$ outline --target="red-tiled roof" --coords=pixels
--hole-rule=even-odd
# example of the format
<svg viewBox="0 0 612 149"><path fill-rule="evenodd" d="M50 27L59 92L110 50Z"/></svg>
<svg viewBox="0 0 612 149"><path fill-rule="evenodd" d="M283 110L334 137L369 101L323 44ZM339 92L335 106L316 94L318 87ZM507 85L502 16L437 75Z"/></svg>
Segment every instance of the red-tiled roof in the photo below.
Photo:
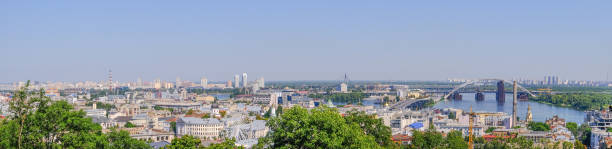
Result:
<svg viewBox="0 0 612 149"><path fill-rule="evenodd" d="M410 141L411 139L411 137L407 135L403 134L395 134L397 135L393 135L392 138L393 141Z"/></svg>
<svg viewBox="0 0 612 149"><path fill-rule="evenodd" d="M175 117L172 118L165 121L172 122L176 122L177 120L177 118Z"/></svg>

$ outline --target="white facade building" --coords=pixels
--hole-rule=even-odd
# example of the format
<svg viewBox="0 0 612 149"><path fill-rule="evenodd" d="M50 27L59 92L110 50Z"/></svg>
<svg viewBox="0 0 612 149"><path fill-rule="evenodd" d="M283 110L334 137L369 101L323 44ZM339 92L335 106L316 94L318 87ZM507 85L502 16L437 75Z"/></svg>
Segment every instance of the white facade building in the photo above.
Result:
<svg viewBox="0 0 612 149"><path fill-rule="evenodd" d="M242 82L241 87L247 87L248 78L247 77L247 73L243 73L242 76L241 80Z"/></svg>
<svg viewBox="0 0 612 149"><path fill-rule="evenodd" d="M206 88L208 87L208 81L206 77L202 77L200 81L200 83L201 87Z"/></svg>
<svg viewBox="0 0 612 149"><path fill-rule="evenodd" d="M224 124L218 120L214 118L203 119L199 118L187 117L182 117L177 120L176 125L178 135L182 136L185 135L189 135L202 139L208 139L219 138L220 133L223 129L224 128Z"/></svg>
<svg viewBox="0 0 612 149"><path fill-rule="evenodd" d="M256 104L273 105L277 105L278 103L278 94L270 93L268 94L257 94L253 96L253 103Z"/></svg>
<svg viewBox="0 0 612 149"><path fill-rule="evenodd" d="M235 75L234 78L234 88L239 88L240 86L240 76L239 75Z"/></svg>

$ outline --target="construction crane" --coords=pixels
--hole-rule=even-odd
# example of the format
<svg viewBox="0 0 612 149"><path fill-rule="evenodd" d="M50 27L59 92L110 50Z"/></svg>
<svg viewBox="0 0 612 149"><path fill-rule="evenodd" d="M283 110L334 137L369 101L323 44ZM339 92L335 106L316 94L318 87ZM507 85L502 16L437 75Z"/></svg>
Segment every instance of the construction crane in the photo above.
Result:
<svg viewBox="0 0 612 149"><path fill-rule="evenodd" d="M474 148L473 143L473 124L474 118L473 118L475 115L473 111L472 110L472 106L470 106L469 119L469 132L468 136L469 140L468 145L468 149L472 149Z"/></svg>

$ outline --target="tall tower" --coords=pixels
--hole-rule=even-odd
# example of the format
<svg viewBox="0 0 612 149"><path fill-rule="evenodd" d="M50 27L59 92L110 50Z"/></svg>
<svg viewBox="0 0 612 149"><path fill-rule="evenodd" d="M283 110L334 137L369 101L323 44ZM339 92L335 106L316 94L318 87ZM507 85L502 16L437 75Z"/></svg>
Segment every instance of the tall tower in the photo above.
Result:
<svg viewBox="0 0 612 149"><path fill-rule="evenodd" d="M345 73L343 84L344 83L348 85L349 81L350 81L347 74Z"/></svg>
<svg viewBox="0 0 612 149"><path fill-rule="evenodd" d="M242 87L247 87L247 81L248 83L247 74L246 72L242 74L242 81L241 79L242 83Z"/></svg>
<svg viewBox="0 0 612 149"><path fill-rule="evenodd" d="M109 76L108 77L109 81L108 79L109 92L112 92L113 88L112 72L112 71L113 70L109 69Z"/></svg>
<svg viewBox="0 0 612 149"><path fill-rule="evenodd" d="M239 75L235 75L234 78L234 88L239 88L240 86L240 76Z"/></svg>
<svg viewBox="0 0 612 149"><path fill-rule="evenodd" d="M512 122L512 127L515 127L517 124L517 112L516 114L517 110L517 82L515 81L513 81L513 113L512 118L513 118L511 122Z"/></svg>

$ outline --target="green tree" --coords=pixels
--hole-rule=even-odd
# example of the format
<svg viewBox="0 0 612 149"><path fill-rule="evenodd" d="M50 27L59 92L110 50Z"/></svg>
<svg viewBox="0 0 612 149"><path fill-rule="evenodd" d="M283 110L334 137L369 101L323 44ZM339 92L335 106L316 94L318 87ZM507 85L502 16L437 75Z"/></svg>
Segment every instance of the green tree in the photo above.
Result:
<svg viewBox="0 0 612 149"><path fill-rule="evenodd" d="M573 149L574 147L574 145L570 142L563 142L562 147L563 145L563 149Z"/></svg>
<svg viewBox="0 0 612 149"><path fill-rule="evenodd" d="M566 124L566 128L571 131L574 136L577 137L578 137L578 127L577 123L573 122L567 122Z"/></svg>
<svg viewBox="0 0 612 149"><path fill-rule="evenodd" d="M189 109L186 113L186 115L190 115L193 114L194 110L193 112L193 109Z"/></svg>
<svg viewBox="0 0 612 149"><path fill-rule="evenodd" d="M210 118L210 114L208 113L204 113L204 115L200 118L205 119Z"/></svg>
<svg viewBox="0 0 612 149"><path fill-rule="evenodd" d="M275 148L381 148L378 144L373 136L367 135L363 129L361 129L359 125L352 123L347 123L345 119L334 109L325 107L321 107L310 110L299 107L294 107L289 109L279 116L271 119L267 124L270 128L272 130L270 136L273 143L272 143L270 147Z"/></svg>
<svg viewBox="0 0 612 149"><path fill-rule="evenodd" d="M528 128L529 130L538 131L549 131L550 129L549 125L545 123L541 122L531 122L528 124Z"/></svg>
<svg viewBox="0 0 612 149"><path fill-rule="evenodd" d="M449 119L456 119L456 113L454 112L450 112L448 116Z"/></svg>
<svg viewBox="0 0 612 149"><path fill-rule="evenodd" d="M120 144L118 140L113 138L115 136L112 132L108 136L101 131L101 126L91 121L82 110L78 111L74 111L72 105L64 101L58 101L52 102L48 97L44 96L44 91L42 90L35 92L28 92L27 85L16 92L15 97L11 104L11 111L15 114L0 122L0 148L110 148L115 144ZM128 140L130 144L143 147L141 143ZM125 136L118 138L129 138L129 135Z"/></svg>
<svg viewBox="0 0 612 149"><path fill-rule="evenodd" d="M225 117L225 116L227 112L225 111L219 111L219 112L221 116L221 118Z"/></svg>
<svg viewBox="0 0 612 149"><path fill-rule="evenodd" d="M574 148L577 149L583 149L587 148L585 145L578 140L577 139L574 143Z"/></svg>
<svg viewBox="0 0 612 149"><path fill-rule="evenodd" d="M174 122L170 122L171 128L171 129L174 133L175 137L177 133L177 131L176 122L172 121Z"/></svg>
<svg viewBox="0 0 612 149"><path fill-rule="evenodd" d="M343 118L345 118L347 123L351 124L355 124L361 127L361 129L365 131L366 134L374 137L377 143L382 146L389 147L395 145L392 141L391 138L391 129L382 122L382 119L379 119L375 118L375 115L369 115L362 111L354 110L350 110L352 111L347 112L346 116Z"/></svg>
<svg viewBox="0 0 612 149"><path fill-rule="evenodd" d="M283 112L283 107L280 105L278 105L275 112L276 112L277 115L281 115Z"/></svg>
<svg viewBox="0 0 612 149"><path fill-rule="evenodd" d="M487 129L485 132L487 133L490 133L494 131L496 128L497 127L490 127L488 128Z"/></svg>
<svg viewBox="0 0 612 149"><path fill-rule="evenodd" d="M238 146L235 145L235 140L233 139L226 139L224 142L216 144L212 144L209 146L204 148L209 149L244 149L244 147Z"/></svg>
<svg viewBox="0 0 612 149"><path fill-rule="evenodd" d="M166 147L169 149L195 149L200 147L201 141L201 140L189 135L186 135L179 138L176 138L171 141L171 144L167 145Z"/></svg>
<svg viewBox="0 0 612 149"><path fill-rule="evenodd" d="M270 108L264 113L263 117L266 118L270 118L271 114L272 108Z"/></svg>
<svg viewBox="0 0 612 149"><path fill-rule="evenodd" d="M135 125L130 122L126 122L124 125L125 128L132 128L137 127Z"/></svg>
<svg viewBox="0 0 612 149"><path fill-rule="evenodd" d="M590 139L591 133L591 127L587 124L582 124L578 129L579 135L578 140L579 140L583 143L581 144L589 145L591 141L591 137Z"/></svg>
<svg viewBox="0 0 612 149"><path fill-rule="evenodd" d="M412 143L406 148L415 149L427 149L442 148L445 144L443 143L446 143L442 134L431 129L424 132L414 130L412 133L413 135Z"/></svg>
<svg viewBox="0 0 612 149"><path fill-rule="evenodd" d="M155 110L164 110L164 108L160 106L157 105L153 107Z"/></svg>
<svg viewBox="0 0 612 149"><path fill-rule="evenodd" d="M113 129L108 133L106 135L106 141L108 142L108 146L104 148L117 149L146 149L151 148L146 142L135 139L130 137L128 132L126 131L118 131L114 129Z"/></svg>
<svg viewBox="0 0 612 149"><path fill-rule="evenodd" d="M465 141L463 135L462 137L462 132L458 131L452 131L447 134L447 138L446 140L447 146L445 146L449 149L463 149L468 148L468 144Z"/></svg>

